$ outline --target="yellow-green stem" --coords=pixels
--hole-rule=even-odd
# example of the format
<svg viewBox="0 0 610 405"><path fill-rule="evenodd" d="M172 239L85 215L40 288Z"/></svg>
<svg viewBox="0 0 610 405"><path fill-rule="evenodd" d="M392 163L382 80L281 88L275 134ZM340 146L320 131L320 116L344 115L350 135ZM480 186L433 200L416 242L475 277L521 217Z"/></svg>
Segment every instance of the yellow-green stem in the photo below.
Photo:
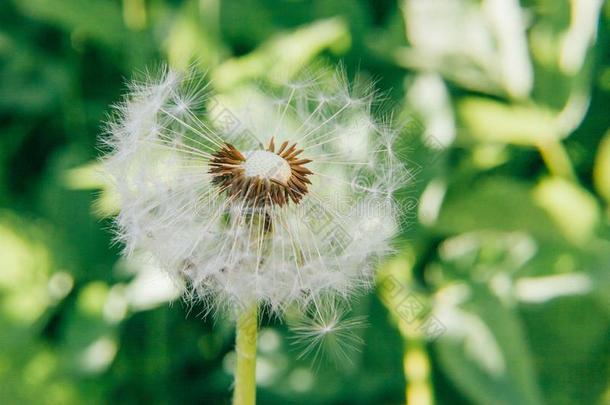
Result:
<svg viewBox="0 0 610 405"><path fill-rule="evenodd" d="M426 348L424 335L421 327L426 320L406 319L416 314L414 311L427 299L423 296L417 296L408 288L413 285L413 269L415 262L415 250L407 249L403 254L386 263L385 267L378 273L381 299L392 314L397 323L405 344L403 356L403 368L406 382L405 397L406 405L433 405L435 401L429 354ZM413 298L418 304L414 307ZM423 307L418 309L423 312Z"/></svg>
<svg viewBox="0 0 610 405"><path fill-rule="evenodd" d="M538 144L538 149L549 171L552 174L556 176L562 177L570 181L576 182L577 180L573 167L567 152L561 141L558 140L554 141L550 141Z"/></svg>
<svg viewBox="0 0 610 405"><path fill-rule="evenodd" d="M256 360L257 324L257 306L254 305L250 308L245 310L238 318L236 328L236 350L237 360L235 372L235 386L233 396L233 405L254 405L256 401L256 382L255 378Z"/></svg>
<svg viewBox="0 0 610 405"><path fill-rule="evenodd" d="M403 366L406 382L406 404L425 405L432 405L434 400L429 357L423 338L418 337L414 336L404 336L406 345L403 357Z"/></svg>

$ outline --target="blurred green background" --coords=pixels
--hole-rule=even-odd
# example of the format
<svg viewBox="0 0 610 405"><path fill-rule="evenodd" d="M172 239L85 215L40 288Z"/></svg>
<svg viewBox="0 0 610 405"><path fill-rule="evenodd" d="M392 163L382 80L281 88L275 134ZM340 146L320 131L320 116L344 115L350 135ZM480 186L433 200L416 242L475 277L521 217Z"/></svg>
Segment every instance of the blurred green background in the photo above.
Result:
<svg viewBox="0 0 610 405"><path fill-rule="evenodd" d="M348 73L369 76L408 125L401 137L401 157L414 176L399 201L407 210L396 257L381 265L379 289L356 301L352 313L368 316L368 326L358 331L365 343L349 364L313 364L307 359L299 359L286 326L272 319L263 319L259 344L258 397L261 404L533 404L610 404L610 5L599 0L225 0L3 0L0 4L0 404L229 403L234 344L232 325L222 319L201 319L201 308L184 305L158 269L134 266L119 259L120 246L111 245L110 218L116 207L112 196L95 175L98 139L109 105L120 100L126 77L166 60L178 69L193 63L209 74L218 92L237 89L251 79L262 83L288 79L311 64L333 66L342 60ZM422 307L413 320L400 301L413 296ZM436 335L421 326L431 319L437 320Z"/></svg>

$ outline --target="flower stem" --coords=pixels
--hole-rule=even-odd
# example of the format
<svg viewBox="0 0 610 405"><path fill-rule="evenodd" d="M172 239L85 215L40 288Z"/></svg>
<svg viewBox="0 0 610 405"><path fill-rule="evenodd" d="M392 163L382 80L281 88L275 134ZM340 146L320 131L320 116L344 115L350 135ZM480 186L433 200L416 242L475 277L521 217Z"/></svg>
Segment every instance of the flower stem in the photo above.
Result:
<svg viewBox="0 0 610 405"><path fill-rule="evenodd" d="M236 328L236 348L237 360L235 374L235 386L233 396L233 405L254 405L256 401L256 383L255 379L256 357L257 325L257 306L254 305L250 308L245 310L238 318Z"/></svg>

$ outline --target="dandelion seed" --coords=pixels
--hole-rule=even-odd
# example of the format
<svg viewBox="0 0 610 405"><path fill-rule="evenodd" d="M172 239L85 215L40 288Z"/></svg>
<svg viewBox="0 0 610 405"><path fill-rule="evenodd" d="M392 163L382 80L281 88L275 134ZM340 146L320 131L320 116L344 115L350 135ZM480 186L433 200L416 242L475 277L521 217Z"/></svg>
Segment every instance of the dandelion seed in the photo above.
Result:
<svg viewBox="0 0 610 405"><path fill-rule="evenodd" d="M336 303L323 302L319 304L315 304L310 312L292 324L290 328L294 335L292 343L301 350L299 358L311 357L314 363L320 364L325 358L331 361L337 366L342 366L352 364L354 356L359 351L364 342L359 334L366 325L366 318L361 316L349 318L346 314L346 309Z"/></svg>

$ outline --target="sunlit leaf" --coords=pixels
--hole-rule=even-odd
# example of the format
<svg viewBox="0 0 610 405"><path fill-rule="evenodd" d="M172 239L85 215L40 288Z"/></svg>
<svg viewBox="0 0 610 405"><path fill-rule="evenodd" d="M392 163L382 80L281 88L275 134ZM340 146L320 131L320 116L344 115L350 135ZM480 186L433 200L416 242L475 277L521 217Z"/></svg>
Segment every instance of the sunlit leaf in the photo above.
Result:
<svg viewBox="0 0 610 405"><path fill-rule="evenodd" d="M599 208L594 197L585 190L569 181L558 178L547 178L540 182L533 191L534 198L538 205L544 208L549 214L560 228L567 239L579 243L585 243L592 237L599 222L600 217Z"/></svg>
<svg viewBox="0 0 610 405"><path fill-rule="evenodd" d="M497 177L482 180L473 185L465 186L450 191L442 207L436 228L440 233L458 234L475 230L484 229L507 231L518 231L546 240L563 240L561 233L549 214L537 205L532 196L532 188L527 184L510 179Z"/></svg>
<svg viewBox="0 0 610 405"><path fill-rule="evenodd" d="M465 303L457 307L444 307L437 314L447 327L447 333L438 340L436 345L443 370L465 395L475 403L511 404L524 404L533 405L542 403L533 365L520 322L513 311L507 308L485 288L473 286Z"/></svg>
<svg viewBox="0 0 610 405"><path fill-rule="evenodd" d="M471 97L462 99L457 106L459 116L462 120L470 136L479 141L505 143L520 145L534 146L540 143L556 140L558 135L555 121L552 112L533 106L510 105L489 99Z"/></svg>
<svg viewBox="0 0 610 405"><path fill-rule="evenodd" d="M223 88L229 87L233 84L249 78L259 78L263 77L272 82L277 82L290 79L293 75L305 66L312 58L325 49L335 49L344 50L350 45L350 34L344 21L340 17L318 21L289 33L281 33L249 54L238 58L230 59L218 67L213 73L212 78L217 86Z"/></svg>
<svg viewBox="0 0 610 405"><path fill-rule="evenodd" d="M164 43L170 65L175 68L180 69L184 69L194 62L206 69L218 64L226 52L223 48L216 33L212 31L211 24L204 24L203 16L204 10L198 11L196 3L185 3L177 17L174 21L168 36Z"/></svg>
<svg viewBox="0 0 610 405"><path fill-rule="evenodd" d="M593 175L594 184L599 194L610 204L610 131L605 135L600 144L597 153Z"/></svg>

